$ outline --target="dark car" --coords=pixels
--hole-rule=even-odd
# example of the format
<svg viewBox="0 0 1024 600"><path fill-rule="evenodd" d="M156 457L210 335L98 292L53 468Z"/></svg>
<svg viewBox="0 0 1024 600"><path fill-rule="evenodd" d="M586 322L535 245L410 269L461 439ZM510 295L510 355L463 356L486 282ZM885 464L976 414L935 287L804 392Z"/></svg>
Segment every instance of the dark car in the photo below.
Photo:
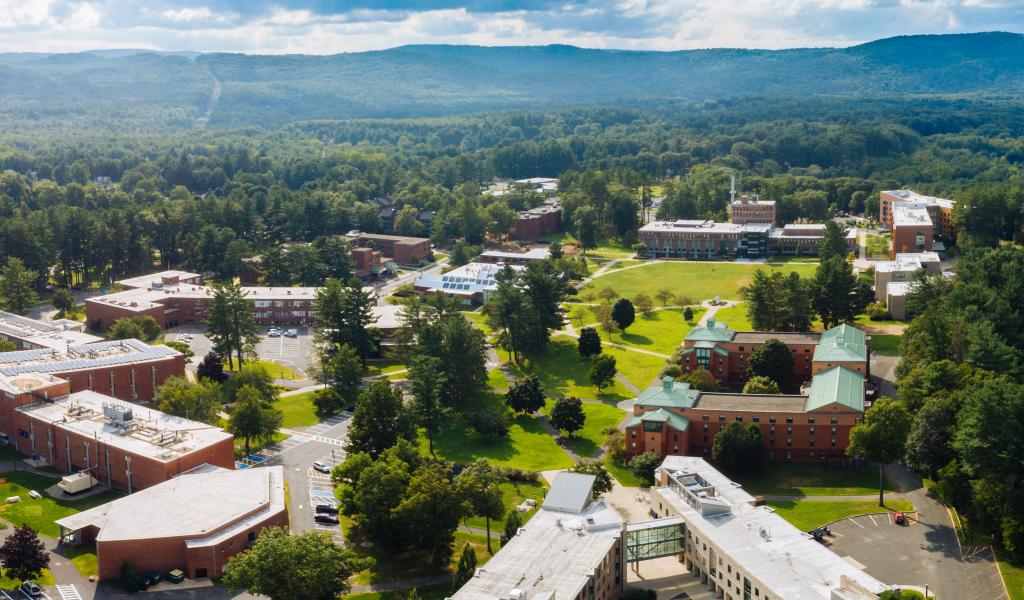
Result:
<svg viewBox="0 0 1024 600"><path fill-rule="evenodd" d="M319 514L336 515L338 514L338 508L331 504L317 504L315 507L315 512Z"/></svg>
<svg viewBox="0 0 1024 600"><path fill-rule="evenodd" d="M332 515L328 514L316 514L314 517L314 521L318 523L325 524L335 525L339 524L339 520L337 516Z"/></svg>
<svg viewBox="0 0 1024 600"><path fill-rule="evenodd" d="M22 583L19 589L26 595L32 598L42 598L44 595L42 588L34 582L29 581Z"/></svg>
<svg viewBox="0 0 1024 600"><path fill-rule="evenodd" d="M156 571L147 572L143 577L145 579L147 586L155 585L161 581L161 574Z"/></svg>

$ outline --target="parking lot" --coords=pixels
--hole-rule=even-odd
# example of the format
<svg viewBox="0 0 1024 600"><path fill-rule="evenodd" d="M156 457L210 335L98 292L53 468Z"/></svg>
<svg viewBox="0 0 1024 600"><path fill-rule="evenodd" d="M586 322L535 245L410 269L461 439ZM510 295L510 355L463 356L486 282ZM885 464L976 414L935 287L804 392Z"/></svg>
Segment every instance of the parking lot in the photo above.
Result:
<svg viewBox="0 0 1024 600"><path fill-rule="evenodd" d="M261 359L276 362L292 369L301 377L308 371L313 349L313 332L309 327L291 326L281 326L279 330L285 332L291 329L295 330L295 338L284 335L271 336L267 327L261 328L260 338L255 348L257 356ZM188 324L168 330L165 335L167 340L188 342L196 357L188 366L192 370L212 348L212 342L205 334L206 326L199 324Z"/></svg>
<svg viewBox="0 0 1024 600"><path fill-rule="evenodd" d="M896 525L890 514L868 515L846 519L828 525L834 535L826 541L832 550L860 565L870 574L889 584L922 587L928 585L931 593L941 600L952 598L960 600L1004 600L1006 595L989 549L978 551L966 547L963 558L945 509L923 502L915 502L915 506L925 508L924 512L914 515L906 526Z"/></svg>

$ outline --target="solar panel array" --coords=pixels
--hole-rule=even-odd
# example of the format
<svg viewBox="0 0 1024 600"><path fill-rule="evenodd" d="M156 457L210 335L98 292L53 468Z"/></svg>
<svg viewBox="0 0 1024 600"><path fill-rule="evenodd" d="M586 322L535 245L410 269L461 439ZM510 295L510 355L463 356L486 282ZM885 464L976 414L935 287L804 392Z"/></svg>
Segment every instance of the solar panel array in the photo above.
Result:
<svg viewBox="0 0 1024 600"><path fill-rule="evenodd" d="M36 372L42 373L66 372L151 361L174 356L180 353L164 345L151 346L135 339L128 339L75 346L67 353L62 353L49 349L30 350L4 353L0 354L0 375L13 375ZM102 354L114 347L126 350L115 354Z"/></svg>

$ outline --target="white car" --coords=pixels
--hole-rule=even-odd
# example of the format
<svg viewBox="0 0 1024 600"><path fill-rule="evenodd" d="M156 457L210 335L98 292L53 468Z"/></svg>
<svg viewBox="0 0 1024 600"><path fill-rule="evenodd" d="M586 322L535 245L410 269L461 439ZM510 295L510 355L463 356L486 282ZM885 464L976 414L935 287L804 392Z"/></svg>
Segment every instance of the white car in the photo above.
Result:
<svg viewBox="0 0 1024 600"><path fill-rule="evenodd" d="M297 330L295 329L289 329L284 332L284 336L291 338L296 338L297 336Z"/></svg>
<svg viewBox="0 0 1024 600"><path fill-rule="evenodd" d="M313 463L313 469L321 473L330 474L331 470L329 466L325 463L321 461L317 461Z"/></svg>

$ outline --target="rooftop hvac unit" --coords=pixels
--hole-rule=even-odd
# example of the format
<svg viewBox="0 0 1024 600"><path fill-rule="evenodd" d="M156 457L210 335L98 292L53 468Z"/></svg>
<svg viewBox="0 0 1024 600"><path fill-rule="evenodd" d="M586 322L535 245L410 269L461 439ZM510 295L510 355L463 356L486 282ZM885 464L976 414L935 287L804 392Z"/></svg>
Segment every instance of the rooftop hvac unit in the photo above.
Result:
<svg viewBox="0 0 1024 600"><path fill-rule="evenodd" d="M133 417L131 408L125 405L113 403L103 403L103 410L104 416L112 421L119 423L126 423L131 421Z"/></svg>

